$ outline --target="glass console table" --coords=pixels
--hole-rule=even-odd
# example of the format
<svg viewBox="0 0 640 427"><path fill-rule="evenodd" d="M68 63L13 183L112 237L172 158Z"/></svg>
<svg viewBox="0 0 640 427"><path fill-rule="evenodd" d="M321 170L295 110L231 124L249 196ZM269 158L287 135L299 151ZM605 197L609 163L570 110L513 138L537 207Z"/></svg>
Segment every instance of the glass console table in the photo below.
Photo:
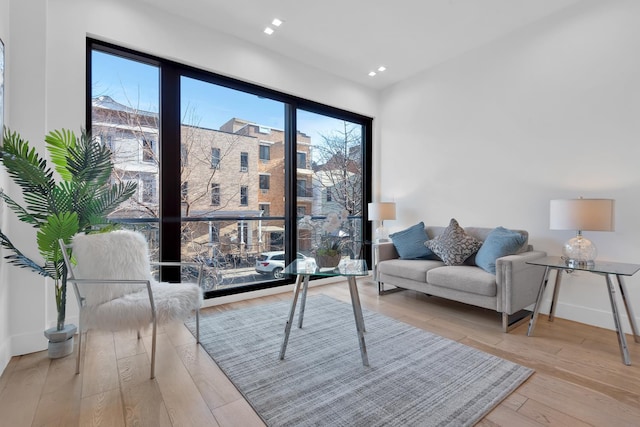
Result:
<svg viewBox="0 0 640 427"><path fill-rule="evenodd" d="M545 270L540 287L536 303L529 324L527 335L532 336L534 331L540 307L547 284L550 270L556 270L556 277L549 317L549 321L553 321L555 316L555 310L561 282L562 271L585 271L605 277L612 310L613 317L623 362L626 366L631 364L625 335L622 326L619 312L616 301L614 279L618 286L629 320L635 342L640 344L640 339L633 310L627 297L628 293L623 276L632 276L640 269L640 265L634 264L607 262L595 262L595 266L585 267L568 266L561 257L546 257L526 262L526 264L544 266Z"/></svg>
<svg viewBox="0 0 640 427"><path fill-rule="evenodd" d="M302 327L309 280L310 276L331 277L343 276L347 278L355 320L357 335L360 347L362 362L364 366L369 366L364 336L365 329L361 306L356 283L356 277L369 275L365 260L350 259L342 261L339 267L333 268L317 268L315 262L311 262L307 260L296 260L284 269L282 273L297 276L292 303L285 329L284 337L280 353L280 360L284 359L286 349L299 295L302 287L302 293L298 324L298 328Z"/></svg>

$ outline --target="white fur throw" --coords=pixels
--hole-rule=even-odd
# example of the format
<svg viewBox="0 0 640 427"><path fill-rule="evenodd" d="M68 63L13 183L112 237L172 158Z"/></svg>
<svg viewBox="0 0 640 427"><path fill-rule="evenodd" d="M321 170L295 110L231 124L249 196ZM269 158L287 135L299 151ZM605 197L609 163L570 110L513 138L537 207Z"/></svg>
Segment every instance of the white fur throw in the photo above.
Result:
<svg viewBox="0 0 640 427"><path fill-rule="evenodd" d="M125 230L119 230L114 232L88 235L80 234L73 238L73 254L77 262L73 277L81 279L126 280L150 280L158 324L185 319L202 304L202 292L196 284L186 284L160 283L154 280L151 274L147 242L141 233ZM149 296L146 285L110 284L84 284L78 286L81 294L85 298L86 304L80 311L80 324L83 331L91 328L111 330L135 330L147 327L152 320Z"/></svg>

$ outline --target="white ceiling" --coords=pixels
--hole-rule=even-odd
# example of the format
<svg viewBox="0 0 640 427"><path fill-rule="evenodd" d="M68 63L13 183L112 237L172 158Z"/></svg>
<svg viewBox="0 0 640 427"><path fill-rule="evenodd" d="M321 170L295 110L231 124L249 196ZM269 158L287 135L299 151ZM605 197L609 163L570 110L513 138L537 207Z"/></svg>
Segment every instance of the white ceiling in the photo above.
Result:
<svg viewBox="0 0 640 427"><path fill-rule="evenodd" d="M279 53L331 73L376 89L383 88L561 10L583 0L177 0L142 0L172 13ZM263 31L275 17L285 21L272 36L267 36ZM380 65L386 66L388 70L372 78L367 73Z"/></svg>

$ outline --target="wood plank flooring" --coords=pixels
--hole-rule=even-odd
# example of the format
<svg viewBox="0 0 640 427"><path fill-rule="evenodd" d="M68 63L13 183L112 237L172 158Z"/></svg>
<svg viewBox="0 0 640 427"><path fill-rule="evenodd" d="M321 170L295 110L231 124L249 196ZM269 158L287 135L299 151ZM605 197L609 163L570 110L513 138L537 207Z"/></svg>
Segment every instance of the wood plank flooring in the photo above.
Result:
<svg viewBox="0 0 640 427"><path fill-rule="evenodd" d="M45 352L14 357L0 377L0 426L238 426L247 427L264 425L249 405L182 324L159 328L156 359L156 379L149 379L151 337L147 331L139 341L134 333L107 333L90 331L87 337L85 357L80 375L75 375L75 356L50 361ZM379 296L375 283L362 279L358 283L362 304L366 308L498 356L535 369L536 373L481 421L478 426L640 426L640 345L628 336L632 366L622 364L615 332L561 319L550 322L540 315L534 337L526 337L526 323L507 334L502 333L499 315L494 312L409 291L405 291ZM213 307L204 310L226 310L278 300L291 300L291 291L280 294ZM350 301L346 282L309 288L309 294L322 293L344 301Z"/></svg>

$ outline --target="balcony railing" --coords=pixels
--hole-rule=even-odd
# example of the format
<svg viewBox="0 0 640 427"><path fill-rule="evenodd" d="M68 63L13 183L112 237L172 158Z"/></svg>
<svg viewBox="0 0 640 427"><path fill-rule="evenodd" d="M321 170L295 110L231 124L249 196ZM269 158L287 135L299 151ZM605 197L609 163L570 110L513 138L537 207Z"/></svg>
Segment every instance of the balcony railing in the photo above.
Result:
<svg viewBox="0 0 640 427"><path fill-rule="evenodd" d="M218 217L186 217L181 219L182 229L181 260L203 262L205 266L204 291L214 291L238 287L249 287L281 279L272 272L275 265L261 266L257 265L261 255L267 252L284 252L286 235L283 217L254 217L248 218L236 216ZM120 224L123 228L132 229L142 232L149 241L151 259L158 260L159 248L159 220L155 218L111 218L111 222ZM299 226L297 241L298 252L306 256L313 256L321 237L324 216L310 218L312 226L305 222L305 227ZM354 257L358 257L361 247L361 228L362 221L360 217L350 217L340 233L341 238L345 240L345 254ZM194 280L196 271L182 271L182 280Z"/></svg>

